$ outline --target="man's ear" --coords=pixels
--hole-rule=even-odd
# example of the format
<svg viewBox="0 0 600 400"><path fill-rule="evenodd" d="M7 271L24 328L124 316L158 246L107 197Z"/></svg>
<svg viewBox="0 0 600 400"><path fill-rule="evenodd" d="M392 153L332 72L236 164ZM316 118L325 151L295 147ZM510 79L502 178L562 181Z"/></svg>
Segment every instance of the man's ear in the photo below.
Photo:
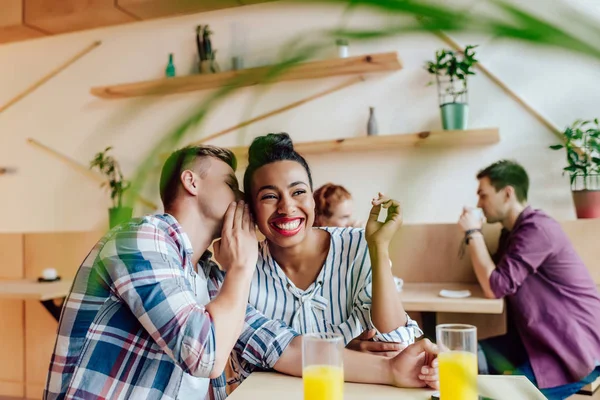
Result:
<svg viewBox="0 0 600 400"><path fill-rule="evenodd" d="M184 170L181 174L180 179L183 187L190 195L197 196L200 190L201 181L200 177L190 170Z"/></svg>
<svg viewBox="0 0 600 400"><path fill-rule="evenodd" d="M515 197L516 194L515 191L514 187L510 186L506 186L505 188L506 198L508 200Z"/></svg>

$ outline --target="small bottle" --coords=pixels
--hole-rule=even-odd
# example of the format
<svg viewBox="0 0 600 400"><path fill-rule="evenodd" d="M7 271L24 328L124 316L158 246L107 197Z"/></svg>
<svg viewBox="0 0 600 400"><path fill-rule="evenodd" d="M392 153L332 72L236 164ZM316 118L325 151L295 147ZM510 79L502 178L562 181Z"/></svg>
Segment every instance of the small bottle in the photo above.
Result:
<svg viewBox="0 0 600 400"><path fill-rule="evenodd" d="M165 70L165 73L166 77L174 77L176 73L175 71L175 67L173 63L173 53L170 53L169 56L169 61Z"/></svg>
<svg viewBox="0 0 600 400"><path fill-rule="evenodd" d="M374 111L374 107L369 107L370 113L367 126L367 135L370 136L377 135L378 131L377 127L377 123L375 117Z"/></svg>
<svg viewBox="0 0 600 400"><path fill-rule="evenodd" d="M338 48L338 57L341 58L347 58L348 56L348 41L345 39L339 39L335 41Z"/></svg>
<svg viewBox="0 0 600 400"><path fill-rule="evenodd" d="M232 57L232 69L236 71L238 70L242 70L244 68L243 65L243 58L240 56L236 56Z"/></svg>

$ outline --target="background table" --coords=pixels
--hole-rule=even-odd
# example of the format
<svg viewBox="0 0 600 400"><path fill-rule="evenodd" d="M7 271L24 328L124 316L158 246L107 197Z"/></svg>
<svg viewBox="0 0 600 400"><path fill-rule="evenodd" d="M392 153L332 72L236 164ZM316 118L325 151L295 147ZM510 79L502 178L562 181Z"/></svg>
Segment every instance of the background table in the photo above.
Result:
<svg viewBox="0 0 600 400"><path fill-rule="evenodd" d="M436 312L456 313L495 314L502 314L504 307L504 300L500 299L489 299L484 296L483 292L478 284L460 283L404 283L400 296L406 311L422 312L422 328L426 337L431 338L435 338L435 327L437 323ZM441 297L439 293L442 289L453 290L468 290L472 293L470 297L458 299Z"/></svg>
<svg viewBox="0 0 600 400"><path fill-rule="evenodd" d="M54 282L39 282L35 280L4 280L0 282L0 298L31 300L39 300L57 321L59 320L62 306L54 303L55 298L64 301L70 290L72 284L72 280L62 280Z"/></svg>

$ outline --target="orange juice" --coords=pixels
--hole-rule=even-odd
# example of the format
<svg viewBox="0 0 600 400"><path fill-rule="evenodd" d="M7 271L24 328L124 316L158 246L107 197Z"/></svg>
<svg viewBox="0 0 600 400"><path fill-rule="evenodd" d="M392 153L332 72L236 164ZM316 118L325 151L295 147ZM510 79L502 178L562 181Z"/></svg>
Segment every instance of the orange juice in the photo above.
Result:
<svg viewBox="0 0 600 400"><path fill-rule="evenodd" d="M302 372L304 388L304 400L343 400L343 394L344 376L342 367L323 365L312 365L304 368Z"/></svg>
<svg viewBox="0 0 600 400"><path fill-rule="evenodd" d="M477 355L471 352L457 351L442 352L438 355L440 382L440 400L478 400L477 381Z"/></svg>

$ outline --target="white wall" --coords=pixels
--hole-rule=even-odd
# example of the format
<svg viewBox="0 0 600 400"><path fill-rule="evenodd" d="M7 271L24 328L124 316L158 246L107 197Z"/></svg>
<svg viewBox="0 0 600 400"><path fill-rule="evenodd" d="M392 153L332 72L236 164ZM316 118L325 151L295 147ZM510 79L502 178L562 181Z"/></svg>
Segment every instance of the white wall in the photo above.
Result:
<svg viewBox="0 0 600 400"><path fill-rule="evenodd" d="M145 22L0 46L0 105L94 40L102 40L102 45L10 109L0 114L0 166L18 167L18 174L0 176L0 231L88 230L105 225L109 199L96 183L25 142L29 136L85 164L99 150L111 144L126 173L131 173L154 143L211 93L207 91L154 98L103 100L88 94L91 86L149 79L162 76L168 53L174 52L178 75L192 70L195 58L194 26L209 23L215 33L213 42L223 69L228 68L232 45L246 48L246 67L272 63L284 43L299 34L336 25L340 21L341 9L273 3L188 16ZM525 165L532 179L530 202L561 219L575 218L567 180L561 177L564 155L547 149L557 138L482 75L470 80L471 127L500 127L501 143L476 149L410 150L309 157L316 185L330 181L346 185L356 199L358 215L367 217L370 198L380 190L403 201L407 223L454 222L464 204L475 204L476 170L500 158L511 157ZM231 134L213 143L223 145L248 144L252 137L272 131L288 131L296 141L364 135L369 106L374 106L381 134L419 131L440 127L435 86L425 87L430 78L421 66L444 44L433 35L411 35L370 43L351 43L350 55L396 50L404 63L403 71L375 76L364 82ZM599 117L598 62L549 49L540 49L488 38L458 37L462 44L481 42L478 59L560 128L577 118ZM338 84L348 78L334 78L275 84L257 99L255 89L245 88L214 110L204 125L194 130L186 142L234 125L249 116L256 115ZM362 24L379 24L384 19L364 13L353 17ZM158 202L157 189L152 190L153 201Z"/></svg>

